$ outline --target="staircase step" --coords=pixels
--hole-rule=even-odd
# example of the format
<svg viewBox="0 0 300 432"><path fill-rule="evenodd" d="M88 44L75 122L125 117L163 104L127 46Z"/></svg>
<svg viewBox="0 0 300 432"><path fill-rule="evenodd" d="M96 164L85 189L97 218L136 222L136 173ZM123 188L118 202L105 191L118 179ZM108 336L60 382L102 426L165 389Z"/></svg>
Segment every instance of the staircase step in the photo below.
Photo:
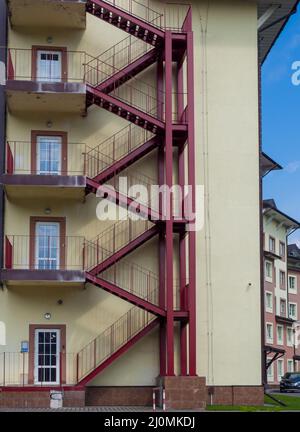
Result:
<svg viewBox="0 0 300 432"><path fill-rule="evenodd" d="M153 48L152 50L143 55L122 69L116 72L110 77L97 86L96 89L105 93L109 93L114 90L115 90L121 85L125 83L133 78L139 73L145 70L146 68L155 63L160 52Z"/></svg>
<svg viewBox="0 0 300 432"><path fill-rule="evenodd" d="M93 180L100 184L102 184L108 181L115 176L149 153L160 145L160 141L159 137L154 137L148 141L132 150L132 151L120 159L111 164L112 165L103 170L100 174L93 178Z"/></svg>
<svg viewBox="0 0 300 432"><path fill-rule="evenodd" d="M89 107L91 103L95 104L135 124L148 130L153 133L164 132L165 124L161 121L150 115L142 111L137 108L131 106L127 103L116 98L111 95L108 95L91 86L92 85L87 85L87 104Z"/></svg>
<svg viewBox="0 0 300 432"><path fill-rule="evenodd" d="M133 335L129 340L116 350L99 364L78 381L77 386L84 386L94 378L117 359L126 352L140 340L144 337L149 333L159 324L160 320L157 318L151 321L150 323L145 326L138 332Z"/></svg>
<svg viewBox="0 0 300 432"><path fill-rule="evenodd" d="M133 15L128 11L121 9L117 6L103 0L87 0L86 8L87 12L135 36L140 39L144 40L145 42L158 44L163 45L164 38L165 34L163 30L155 26L141 18L135 15Z"/></svg>
<svg viewBox="0 0 300 432"><path fill-rule="evenodd" d="M156 235L158 234L157 226L155 225L134 239L130 241L127 245L121 248L114 253L109 257L102 262L98 264L93 268L89 270L89 273L94 276L106 270L113 265L136 249L143 244L148 241Z"/></svg>
<svg viewBox="0 0 300 432"><path fill-rule="evenodd" d="M149 301L138 296L137 293L127 291L116 285L100 277L96 277L89 272L86 272L86 282L90 283L105 290L106 291L126 301L147 311L148 312L158 316L165 316L166 312L162 309L154 304L149 302Z"/></svg>
<svg viewBox="0 0 300 432"><path fill-rule="evenodd" d="M112 191L111 187L106 187L106 185L100 185L92 179L87 178L86 182L87 188L87 193L92 192L96 193L99 187L101 187L102 192L105 196L104 197L121 206L132 209L138 204L138 209L137 213L141 216L155 223L163 219L162 217L156 210L152 209L141 203L137 203L135 199L129 197L117 191Z"/></svg>

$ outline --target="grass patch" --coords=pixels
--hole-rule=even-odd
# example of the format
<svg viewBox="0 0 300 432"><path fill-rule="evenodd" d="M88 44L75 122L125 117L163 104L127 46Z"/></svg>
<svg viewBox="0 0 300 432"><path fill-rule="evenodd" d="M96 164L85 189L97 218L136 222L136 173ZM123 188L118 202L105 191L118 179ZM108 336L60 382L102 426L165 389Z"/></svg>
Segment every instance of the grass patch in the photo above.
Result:
<svg viewBox="0 0 300 432"><path fill-rule="evenodd" d="M236 405L232 406L232 405L228 406L224 405L208 405L206 409L209 411L228 411L251 412L269 412L292 411L300 411L300 397L291 396L285 395L274 395L275 398L282 402L286 404L286 406L281 406L280 404L276 404L276 402L267 395L265 395L265 406L242 406Z"/></svg>

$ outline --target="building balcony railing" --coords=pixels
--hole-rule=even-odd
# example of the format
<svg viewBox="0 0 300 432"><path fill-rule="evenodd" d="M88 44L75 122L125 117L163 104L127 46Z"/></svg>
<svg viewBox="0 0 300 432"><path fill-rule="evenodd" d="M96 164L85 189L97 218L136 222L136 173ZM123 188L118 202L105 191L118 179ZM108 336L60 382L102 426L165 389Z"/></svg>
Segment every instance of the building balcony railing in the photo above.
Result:
<svg viewBox="0 0 300 432"><path fill-rule="evenodd" d="M77 236L41 236L19 235L7 235L5 238L5 269L10 270L35 270L50 271L67 270L84 270L85 264L85 238Z"/></svg>
<svg viewBox="0 0 300 432"><path fill-rule="evenodd" d="M85 113L86 107L86 87L84 81L84 76L85 64L92 59L85 52L79 51L73 51L62 48L34 46L30 49L11 48L7 50L3 48L7 54L6 88L7 102L9 110L14 113L26 111L39 112L44 112Z"/></svg>
<svg viewBox="0 0 300 432"><path fill-rule="evenodd" d="M85 155L90 149L83 143L64 143L61 150L62 158L51 145L46 145L42 152L38 152L36 145L31 142L23 141L7 141L6 162L6 174L13 175L50 175L57 176L62 175L66 176L75 175L85 175ZM37 153L44 153L37 157Z"/></svg>
<svg viewBox="0 0 300 432"><path fill-rule="evenodd" d="M73 385L77 383L77 371L78 367L77 362L77 355L72 353L60 353L55 355L51 354L51 356L44 353L44 366L39 367L39 377L34 376L34 369L33 365L34 361L34 353L28 352L0 352L0 387L10 387L14 386L23 387L33 385L44 387L46 386L66 384L67 385ZM53 382L49 382L50 369L54 369L58 376L54 377L52 372L52 376ZM56 370L56 365L63 366L57 369Z"/></svg>
<svg viewBox="0 0 300 432"><path fill-rule="evenodd" d="M83 51L79 51L65 50L61 48L56 48L48 47L34 47L31 49L9 48L8 51L7 80L32 81L53 83L62 82L84 82L85 66L93 58Z"/></svg>

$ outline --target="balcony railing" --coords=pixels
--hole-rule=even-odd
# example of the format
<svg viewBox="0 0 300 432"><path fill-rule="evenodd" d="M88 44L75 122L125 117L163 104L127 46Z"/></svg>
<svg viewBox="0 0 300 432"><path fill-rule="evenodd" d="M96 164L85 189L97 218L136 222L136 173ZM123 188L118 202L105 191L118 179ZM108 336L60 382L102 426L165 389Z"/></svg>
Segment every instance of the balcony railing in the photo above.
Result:
<svg viewBox="0 0 300 432"><path fill-rule="evenodd" d="M42 82L74 82L83 83L85 72L85 65L94 58L90 56L85 52L81 51L60 51L60 59L55 57L47 59L47 65L42 65L39 69L37 57L39 49L31 49L9 48L8 51L8 56L7 79L10 80L35 81ZM49 51L45 50L46 55L55 55L56 51L54 49L51 53L51 47L49 47Z"/></svg>
<svg viewBox="0 0 300 432"><path fill-rule="evenodd" d="M84 143L67 143L65 147L62 151L64 155L61 160L54 160L52 154L51 147L49 147L48 154L46 154L42 163L37 163L37 152L32 143L33 142L21 141L7 141L6 162L6 174L23 175L85 175L85 154L90 150ZM40 169L36 166L40 164Z"/></svg>
<svg viewBox="0 0 300 432"><path fill-rule="evenodd" d="M34 353L26 352L23 353L19 352L0 352L0 387L18 386L23 387L34 384L34 377L30 375L32 368L31 359L34 359ZM76 384L77 374L77 355L72 353L61 353L56 355L56 364L65 365L59 368L58 384L63 384L61 383L72 385ZM37 383L38 386L49 386L49 382L42 382Z"/></svg>
<svg viewBox="0 0 300 432"><path fill-rule="evenodd" d="M5 239L5 269L26 270L84 270L84 251L85 241L84 237L66 236L67 237L47 236L7 235Z"/></svg>

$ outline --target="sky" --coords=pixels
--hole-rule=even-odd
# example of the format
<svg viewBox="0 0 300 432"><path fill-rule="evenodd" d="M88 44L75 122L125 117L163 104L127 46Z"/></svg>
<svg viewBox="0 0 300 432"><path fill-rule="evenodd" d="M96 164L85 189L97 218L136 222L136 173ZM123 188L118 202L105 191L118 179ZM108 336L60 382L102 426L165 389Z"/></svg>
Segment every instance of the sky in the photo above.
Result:
<svg viewBox="0 0 300 432"><path fill-rule="evenodd" d="M275 171L266 176L264 180L264 199L273 198L281 211L300 221L300 78L297 86L293 85L292 80L293 73L292 66L298 60L300 65L300 6L297 12L290 20L264 63L262 70L262 93L263 151L285 168L281 171ZM300 229L291 237L292 241L300 241Z"/></svg>

